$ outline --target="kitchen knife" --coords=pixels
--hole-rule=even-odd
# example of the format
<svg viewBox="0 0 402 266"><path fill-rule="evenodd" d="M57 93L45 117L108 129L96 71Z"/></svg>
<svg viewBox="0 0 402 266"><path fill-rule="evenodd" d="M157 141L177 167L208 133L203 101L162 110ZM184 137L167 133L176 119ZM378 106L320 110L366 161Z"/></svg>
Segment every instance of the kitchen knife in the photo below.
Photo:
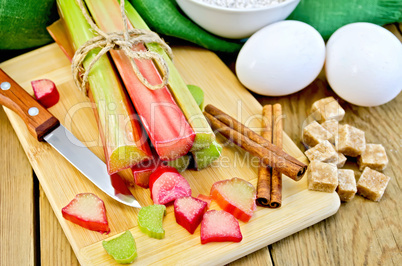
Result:
<svg viewBox="0 0 402 266"><path fill-rule="evenodd" d="M93 153L70 132L47 110L42 106L30 95L0 68L0 104L5 106L17 113L24 121L30 133L39 141L44 141L48 143L53 147L85 176L105 193L114 199L122 203L132 207L141 208L137 200L130 193L121 193L121 191L129 191L125 189L116 190L112 183L110 174L108 174L106 164ZM115 183L117 178L114 178Z"/></svg>

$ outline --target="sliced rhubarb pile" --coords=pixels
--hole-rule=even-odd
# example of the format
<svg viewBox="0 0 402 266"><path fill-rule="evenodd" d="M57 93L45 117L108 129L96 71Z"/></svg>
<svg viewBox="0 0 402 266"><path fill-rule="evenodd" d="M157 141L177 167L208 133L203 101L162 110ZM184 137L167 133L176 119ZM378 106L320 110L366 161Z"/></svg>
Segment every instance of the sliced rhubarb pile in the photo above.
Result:
<svg viewBox="0 0 402 266"><path fill-rule="evenodd" d="M205 195L201 194L200 194L196 197L199 199L206 202L207 204L207 208L209 208L212 201L212 197L210 196Z"/></svg>
<svg viewBox="0 0 402 266"><path fill-rule="evenodd" d="M166 214L166 209L165 205L156 205L156 204L141 208L138 215L138 223L141 231L149 236L153 238L160 239L164 238L165 234L165 231L162 226L163 218Z"/></svg>
<svg viewBox="0 0 402 266"><path fill-rule="evenodd" d="M137 252L136 245L135 241L130 231L127 231L115 238L107 241L103 241L102 244L107 253L112 256L114 260L118 263L125 264L132 263L137 256Z"/></svg>
<svg viewBox="0 0 402 266"><path fill-rule="evenodd" d="M167 204L179 198L187 196L191 196L191 189L189 184L186 179L182 176L180 174L175 168L167 166L160 166L152 173L150 177L149 186L151 193L151 197L155 205L156 204Z"/></svg>
<svg viewBox="0 0 402 266"><path fill-rule="evenodd" d="M179 225L183 226L189 233L193 234L196 229L201 222L203 216L207 209L207 203L199 199L192 197L181 197L183 198L176 199L174 203L174 210L176 221Z"/></svg>
<svg viewBox="0 0 402 266"><path fill-rule="evenodd" d="M94 194L90 193L81 193L76 196L67 206L62 209L62 214L64 218L74 223L90 230L97 231L108 234L110 231L106 215L106 211L104 203L101 199Z"/></svg>
<svg viewBox="0 0 402 266"><path fill-rule="evenodd" d="M59 100L60 96L56 86L53 81L52 81L48 79L39 79L41 80L37 80L31 81L31 85L33 89L35 97L40 104L46 108L49 108L55 105Z"/></svg>
<svg viewBox="0 0 402 266"><path fill-rule="evenodd" d="M248 222L252 216L256 208L256 202L255 204L256 195L256 191L253 185L246 181L242 179L238 178L231 178L233 179L219 181L213 184L210 195L212 196L213 200L215 200L222 209L232 214L237 218L245 222Z"/></svg>
<svg viewBox="0 0 402 266"><path fill-rule="evenodd" d="M205 213L201 225L201 244L205 244L209 242L240 242L242 239L242 235L240 229L239 223L233 215L225 211L221 210L210 210Z"/></svg>

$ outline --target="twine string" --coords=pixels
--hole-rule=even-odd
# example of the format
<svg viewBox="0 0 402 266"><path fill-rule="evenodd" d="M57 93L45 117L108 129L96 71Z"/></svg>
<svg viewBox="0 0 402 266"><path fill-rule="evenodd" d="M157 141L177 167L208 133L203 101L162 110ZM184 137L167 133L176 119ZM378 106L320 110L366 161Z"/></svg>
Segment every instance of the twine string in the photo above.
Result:
<svg viewBox="0 0 402 266"><path fill-rule="evenodd" d="M129 58L134 71L139 80L149 89L154 90L165 87L168 83L169 69L166 62L160 54L149 51L136 51L131 48L139 44L156 43L167 53L170 58L173 57L171 49L156 33L149 30L137 29L128 29L128 24L124 6L124 0L120 0L120 7L124 28L122 32L116 32L106 33L100 29L89 15L87 10L83 3L83 0L76 0L86 20L91 27L98 35L84 43L76 52L72 60L72 70L74 81L78 88L87 93L87 87L88 77L93 67L100 58L112 49L123 51L125 55ZM147 79L143 76L134 60L143 60L153 60L157 62L161 68L162 80L160 84L154 85L150 84ZM88 54L95 49L101 49L98 53L92 60L86 68L83 67L83 63Z"/></svg>

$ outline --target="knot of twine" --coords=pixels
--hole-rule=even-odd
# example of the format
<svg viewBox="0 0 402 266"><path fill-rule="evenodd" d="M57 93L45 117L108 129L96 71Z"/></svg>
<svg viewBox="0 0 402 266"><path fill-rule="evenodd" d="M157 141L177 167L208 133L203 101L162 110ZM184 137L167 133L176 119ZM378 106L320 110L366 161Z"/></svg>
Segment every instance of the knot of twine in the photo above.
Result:
<svg viewBox="0 0 402 266"><path fill-rule="evenodd" d="M128 26L124 5L125 0L121 0L120 7L124 27L124 31L118 32L106 33L99 28L97 26L88 13L86 8L81 0L77 0L79 6L85 18L93 30L99 34L82 45L76 52L72 60L72 70L75 83L80 90L87 93L87 83L89 74L92 68L99 59L109 51L112 49L118 50L122 50L128 58L129 58L134 71L139 80L149 89L154 90L165 87L168 83L169 69L166 62L161 55L150 51L136 51L132 50L132 47L138 44L157 43L168 55L171 59L173 56L171 49L156 33L149 30L135 29L128 30ZM134 59L139 59L154 60L160 65L162 74L162 83L155 85L151 85L145 77L140 72ZM100 47L100 52L95 56L86 69L83 68L83 63L88 53L92 50Z"/></svg>

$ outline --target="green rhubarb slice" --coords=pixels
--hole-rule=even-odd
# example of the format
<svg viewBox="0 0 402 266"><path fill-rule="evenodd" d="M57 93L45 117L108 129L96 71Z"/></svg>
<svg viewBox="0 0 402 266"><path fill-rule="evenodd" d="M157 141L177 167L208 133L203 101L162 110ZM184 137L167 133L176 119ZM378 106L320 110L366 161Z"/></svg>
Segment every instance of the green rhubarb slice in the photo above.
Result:
<svg viewBox="0 0 402 266"><path fill-rule="evenodd" d="M212 141L214 142L208 147L198 151L192 152L195 161L195 165L198 171L199 170L203 169L208 166L214 161L219 158L222 152L222 146L218 143L216 141Z"/></svg>
<svg viewBox="0 0 402 266"><path fill-rule="evenodd" d="M178 71L165 51L161 48L159 44L153 43L147 43L146 47L151 51L159 54L163 57L167 64L169 69L169 78L168 87L173 95L178 105L181 109L187 120L193 129L196 135L191 151L196 151L204 148L208 148L215 139L215 136L210 126L204 116L198 105ZM125 8L127 16L134 28L143 29L149 29L149 28L137 12L129 2L125 0Z"/></svg>
<svg viewBox="0 0 402 266"><path fill-rule="evenodd" d="M187 85L188 88L190 92L194 98L196 102L202 111L203 108L204 98L204 91L199 87L195 85Z"/></svg>
<svg viewBox="0 0 402 266"><path fill-rule="evenodd" d="M138 215L138 221L140 229L142 232L153 238L160 239L164 238L165 234L165 230L163 228L162 224L163 218L166 214L166 205L161 205L156 204L141 208Z"/></svg>
<svg viewBox="0 0 402 266"><path fill-rule="evenodd" d="M103 241L102 244L107 253L112 256L114 260L119 263L124 264L132 263L137 256L137 252L136 245L135 241L130 231L127 231L119 236L113 239L107 241Z"/></svg>
<svg viewBox="0 0 402 266"><path fill-rule="evenodd" d="M188 155L184 155L175 160L169 161L168 160L167 165L172 167L176 168L178 172L182 172L186 170L188 167L189 166L191 157Z"/></svg>

